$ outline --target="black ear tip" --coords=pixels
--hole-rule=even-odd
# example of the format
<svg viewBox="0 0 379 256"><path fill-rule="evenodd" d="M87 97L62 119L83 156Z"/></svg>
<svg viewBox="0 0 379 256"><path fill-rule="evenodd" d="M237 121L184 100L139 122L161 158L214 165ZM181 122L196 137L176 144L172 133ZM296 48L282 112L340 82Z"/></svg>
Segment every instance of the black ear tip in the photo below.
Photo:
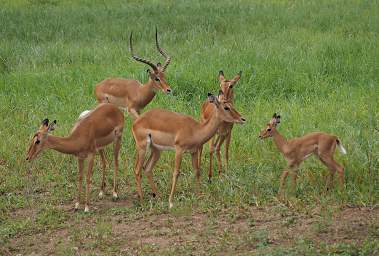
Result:
<svg viewBox="0 0 379 256"><path fill-rule="evenodd" d="M219 73L219 75L224 75L223 70L220 70Z"/></svg>
<svg viewBox="0 0 379 256"><path fill-rule="evenodd" d="M49 121L48 117L47 119L46 117L42 122L43 125L48 125Z"/></svg>
<svg viewBox="0 0 379 256"><path fill-rule="evenodd" d="M275 114L274 112L273 117L276 118L277 116L276 112Z"/></svg>
<svg viewBox="0 0 379 256"><path fill-rule="evenodd" d="M58 122L55 120L52 122L55 124Z"/></svg>
<svg viewBox="0 0 379 256"><path fill-rule="evenodd" d="M208 92L207 96L209 97L214 95L213 94L209 92Z"/></svg>
<svg viewBox="0 0 379 256"><path fill-rule="evenodd" d="M239 71L238 75L239 73L240 77L242 75L242 71Z"/></svg>

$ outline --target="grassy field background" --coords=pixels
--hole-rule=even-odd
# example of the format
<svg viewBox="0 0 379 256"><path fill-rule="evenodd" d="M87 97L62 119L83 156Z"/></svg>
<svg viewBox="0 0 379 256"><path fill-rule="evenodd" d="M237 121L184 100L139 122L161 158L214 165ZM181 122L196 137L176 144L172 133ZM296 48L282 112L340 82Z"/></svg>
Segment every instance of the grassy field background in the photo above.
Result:
<svg viewBox="0 0 379 256"><path fill-rule="evenodd" d="M219 254L250 253L279 255L284 254L354 254L369 255L378 249L379 225L377 208L379 196L379 133L374 128L379 126L379 1L111 1L5 0L0 3L0 246L0 254L101 254ZM230 169L221 177L216 176L212 185L206 182L208 156L203 160L202 185L203 196L199 198L194 194L194 178L189 155L184 160L175 198L175 209L168 211L168 197L173 167L173 152L164 153L153 174L163 197L157 199L147 197L141 206L137 198L133 171L135 150L130 128L132 119L127 118L121 158L126 164L119 177L119 202L111 202L110 195L102 200L96 199L100 184L99 165L95 168L92 190L93 211L89 214L71 211L76 197L77 163L76 158L51 151L44 152L31 166L24 161L30 138L44 118L57 119L58 126L54 134L62 136L68 134L80 113L95 106L94 85L108 77L135 78L143 82L147 81L146 66L132 60L128 48L128 36L133 30L135 51L141 56L157 61L163 59L154 48L155 25L159 30L161 46L172 56L172 64L168 67L166 77L174 92L169 96L159 93L145 110L157 107L164 108L198 117L201 104L209 91L218 92L217 73L222 69L229 78L242 69L243 75L235 89L237 108L248 121L244 126L236 125L233 131ZM347 149L346 157L336 152L336 158L346 169L346 189L325 192L325 180L328 171L318 160L311 158L302 165L296 191L285 206L276 199L281 171L286 163L271 140L258 140L258 134L275 111L282 115L279 131L289 139L313 131L323 131L337 135ZM374 216L374 222L364 222L364 232L359 235L346 228L354 218L342 220L347 207L365 209L353 216ZM280 222L271 226L258 226L257 219L276 215ZM294 240L277 239L273 230L277 227L282 232L293 231ZM332 227L336 220L341 220L341 233L353 237L327 239L337 233ZM304 231L290 227L316 215L318 220L303 225L310 227ZM109 194L112 174L109 169L107 190ZM143 187L145 194L150 191L145 177ZM242 223L243 228L228 228L234 223ZM200 222L205 230L195 229Z"/></svg>

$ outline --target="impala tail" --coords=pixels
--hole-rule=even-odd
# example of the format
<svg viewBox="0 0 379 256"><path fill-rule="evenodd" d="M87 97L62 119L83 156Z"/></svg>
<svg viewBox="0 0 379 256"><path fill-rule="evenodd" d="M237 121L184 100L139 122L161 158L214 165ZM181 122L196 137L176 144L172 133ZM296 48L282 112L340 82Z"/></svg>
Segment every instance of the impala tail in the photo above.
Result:
<svg viewBox="0 0 379 256"><path fill-rule="evenodd" d="M343 145L342 144L338 139L336 139L337 145L340 151L343 155L347 154L347 152Z"/></svg>

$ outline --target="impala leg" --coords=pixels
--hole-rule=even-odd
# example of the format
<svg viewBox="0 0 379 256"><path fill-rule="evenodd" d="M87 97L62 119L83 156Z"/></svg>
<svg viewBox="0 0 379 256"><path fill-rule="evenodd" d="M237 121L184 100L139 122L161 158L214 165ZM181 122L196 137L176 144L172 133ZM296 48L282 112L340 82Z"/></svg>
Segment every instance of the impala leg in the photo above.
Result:
<svg viewBox="0 0 379 256"><path fill-rule="evenodd" d="M137 119L139 116L139 112L134 109L128 109L128 112L130 116L131 116L133 120Z"/></svg>
<svg viewBox="0 0 379 256"><path fill-rule="evenodd" d="M335 171L334 170L330 170L330 172L327 178L326 183L326 189L329 190L332 188L332 183L333 185Z"/></svg>
<svg viewBox="0 0 379 256"><path fill-rule="evenodd" d="M85 212L88 212L89 210L89 205L90 187L90 182L93 171L94 158L94 154L92 153L88 155L88 167L86 179L86 190L85 207Z"/></svg>
<svg viewBox="0 0 379 256"><path fill-rule="evenodd" d="M148 160L144 162L143 169L146 170L146 168L150 161L152 160L153 156L153 152L151 152L149 157Z"/></svg>
<svg viewBox="0 0 379 256"><path fill-rule="evenodd" d="M105 153L103 149L100 149L99 152L101 160L102 170L102 178L101 189L99 193L99 196L100 198L103 197L106 185L105 179L106 169L106 160Z"/></svg>
<svg viewBox="0 0 379 256"><path fill-rule="evenodd" d="M113 199L117 199L118 198L117 187L117 182L119 166L119 154L121 147L122 136L118 137L114 143L114 171L113 190Z"/></svg>
<svg viewBox="0 0 379 256"><path fill-rule="evenodd" d="M217 144L218 138L216 140L215 137L212 137L209 142L209 165L208 178L208 182L210 183L213 176L213 157L215 141L215 139Z"/></svg>
<svg viewBox="0 0 379 256"><path fill-rule="evenodd" d="M222 135L220 135L220 138L216 146L216 153L218 168L218 172L220 176L222 172L222 168L221 151L221 147L224 142L226 138L226 136Z"/></svg>
<svg viewBox="0 0 379 256"><path fill-rule="evenodd" d="M147 175L148 181L152 190L153 194L153 197L156 197L158 194L157 188L153 180L153 175L152 171L153 169L160 157L160 151L157 149L152 147L152 150L151 155L148 162L146 163L145 174Z"/></svg>
<svg viewBox="0 0 379 256"><path fill-rule="evenodd" d="M226 167L225 168L227 171L229 168L229 148L231 140L231 135L232 131L231 129L226 138L225 145L225 149L224 147L225 153L224 151L225 157L225 163Z"/></svg>
<svg viewBox="0 0 379 256"><path fill-rule="evenodd" d="M296 190L297 185L298 169L297 167L292 167L292 184L291 193L294 193Z"/></svg>
<svg viewBox="0 0 379 256"><path fill-rule="evenodd" d="M78 191L77 202L75 204L75 210L79 209L81 199L82 189L83 172L84 164L84 159L80 158L78 158Z"/></svg>
<svg viewBox="0 0 379 256"><path fill-rule="evenodd" d="M285 186L285 183L289 173L288 169L285 169L282 174L280 179L280 183L279 194L278 192L279 196L279 197L283 198Z"/></svg>
<svg viewBox="0 0 379 256"><path fill-rule="evenodd" d="M341 188L343 188L344 182L344 171L343 167L334 160L333 157L329 156L324 156L320 157L320 159L329 169L331 171L331 175L330 180L334 176L334 172L337 172L339 177L339 181ZM331 183L329 179L327 183ZM328 186L331 184L327 184Z"/></svg>
<svg viewBox="0 0 379 256"><path fill-rule="evenodd" d="M173 201L173 195L175 191L178 177L179 175L181 162L182 158L182 154L183 154L182 150L177 148L176 150L175 161L175 169L173 175L171 192L169 198L169 208L172 208L173 206L172 199Z"/></svg>
<svg viewBox="0 0 379 256"><path fill-rule="evenodd" d="M203 148L203 145L201 145L198 150L198 165L199 169L201 165L201 160Z"/></svg>
<svg viewBox="0 0 379 256"><path fill-rule="evenodd" d="M192 164L195 171L196 179L196 192L199 196L200 192L200 169L198 163L198 153L196 152L194 153L192 153Z"/></svg>
<svg viewBox="0 0 379 256"><path fill-rule="evenodd" d="M139 196L141 203L143 199L143 197L141 185L141 173L145 157L146 152L145 148L138 148L136 166L135 171L135 175L137 188L137 192Z"/></svg>

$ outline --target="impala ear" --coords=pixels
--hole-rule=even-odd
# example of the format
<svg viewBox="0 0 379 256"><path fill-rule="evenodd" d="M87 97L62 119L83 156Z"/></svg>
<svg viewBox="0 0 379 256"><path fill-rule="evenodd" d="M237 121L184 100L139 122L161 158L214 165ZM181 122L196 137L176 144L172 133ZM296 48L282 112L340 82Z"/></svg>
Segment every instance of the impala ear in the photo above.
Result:
<svg viewBox="0 0 379 256"><path fill-rule="evenodd" d="M277 116L277 114L275 112L272 117L272 118L276 118Z"/></svg>
<svg viewBox="0 0 379 256"><path fill-rule="evenodd" d="M231 82L234 84L240 80L242 73L242 71L240 71L232 80Z"/></svg>
<svg viewBox="0 0 379 256"><path fill-rule="evenodd" d="M49 119L47 118L43 120L41 124L42 126L46 126L47 127L49 123Z"/></svg>
<svg viewBox="0 0 379 256"><path fill-rule="evenodd" d="M281 119L280 115L277 115L275 119L277 125L278 124L280 123L280 117Z"/></svg>
<svg viewBox="0 0 379 256"><path fill-rule="evenodd" d="M55 130L56 124L56 120L55 120L51 123L50 124L48 127L48 130L46 131L50 132L54 130Z"/></svg>
<svg viewBox="0 0 379 256"><path fill-rule="evenodd" d="M217 98L211 93L208 92L208 96L207 94L208 100L209 102L214 103Z"/></svg>
<svg viewBox="0 0 379 256"><path fill-rule="evenodd" d="M221 82L225 80L224 74L222 70L220 70L219 73L219 81Z"/></svg>
<svg viewBox="0 0 379 256"><path fill-rule="evenodd" d="M161 67L162 66L160 62L158 62L157 65L157 67Z"/></svg>

